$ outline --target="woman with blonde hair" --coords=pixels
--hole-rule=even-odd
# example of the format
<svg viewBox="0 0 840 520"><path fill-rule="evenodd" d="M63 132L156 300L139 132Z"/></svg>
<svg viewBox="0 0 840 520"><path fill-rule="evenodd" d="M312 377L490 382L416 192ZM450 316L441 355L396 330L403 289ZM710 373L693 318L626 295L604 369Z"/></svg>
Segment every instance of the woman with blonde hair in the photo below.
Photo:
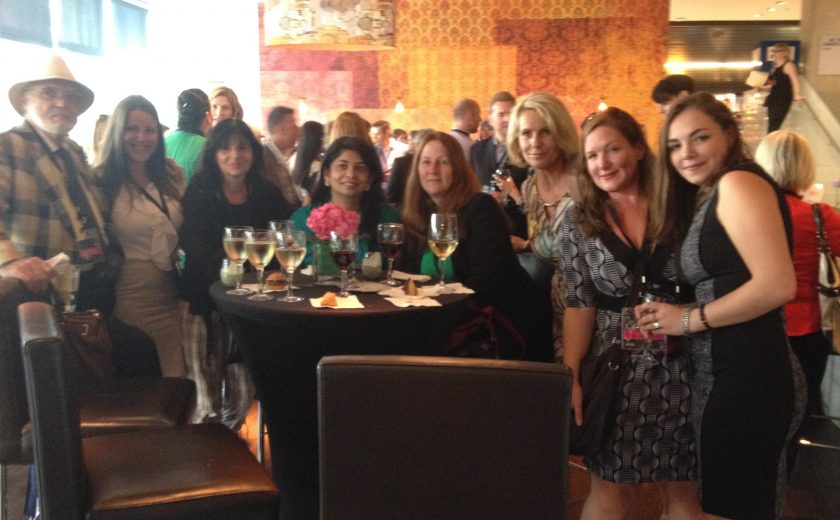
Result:
<svg viewBox="0 0 840 520"><path fill-rule="evenodd" d="M242 120L244 115L243 109L234 90L225 86L218 86L211 90L209 95L210 105L210 110L213 121L213 126L217 125L220 121L229 118Z"/></svg>
<svg viewBox="0 0 840 520"><path fill-rule="evenodd" d="M505 181L502 187L503 191L507 191L527 217L528 241L511 234L512 246L519 253L526 254L529 250L550 269L555 259L554 247L565 212L573 203L571 195L572 175L579 153L579 142L577 129L567 109L557 97L544 91L524 96L513 109L507 135L507 148L509 161L516 166L529 168L529 176L522 184L520 192L513 180ZM562 277L559 270L554 270L550 283L550 294L554 316L554 344L555 358L561 360L563 353L562 343L563 299Z"/></svg>
<svg viewBox="0 0 840 520"><path fill-rule="evenodd" d="M812 415L824 415L821 386L831 346L822 331L820 306L817 287L819 261L817 231L813 205L802 200L802 194L813 184L815 177L815 165L810 146L802 136L794 132L782 130L770 133L760 142L756 151L756 160L781 187L791 214L793 229L793 263L797 281L795 298L784 306L788 339L803 368L808 388L807 414ZM828 204L820 203L817 207L820 212L826 237L833 252L840 253L840 214Z"/></svg>
<svg viewBox="0 0 840 520"><path fill-rule="evenodd" d="M324 147L328 149L330 145L340 137L355 137L363 139L373 145L370 135L371 124L357 113L349 111L346 111L339 114L334 121L330 124L327 139Z"/></svg>
<svg viewBox="0 0 840 520"><path fill-rule="evenodd" d="M509 227L503 211L490 195L481 193L481 186L475 173L468 163L458 142L448 133L434 131L428 133L420 143L406 187L402 219L406 229L405 262L409 271L439 277L439 265L429 248L427 236L431 213L455 213L458 219L458 246L445 264L444 275L449 281L459 281L476 292L472 300L480 306L493 305L522 335L527 342L526 359L551 362L552 356L550 325L551 319L548 302L543 302L533 281L517 260L509 239Z"/></svg>
<svg viewBox="0 0 840 520"><path fill-rule="evenodd" d="M768 117L768 133L779 129L787 114L793 101L802 101L797 65L790 58L790 47L783 43L778 43L769 48L768 52L773 65L768 82L771 88L763 104L767 107Z"/></svg>

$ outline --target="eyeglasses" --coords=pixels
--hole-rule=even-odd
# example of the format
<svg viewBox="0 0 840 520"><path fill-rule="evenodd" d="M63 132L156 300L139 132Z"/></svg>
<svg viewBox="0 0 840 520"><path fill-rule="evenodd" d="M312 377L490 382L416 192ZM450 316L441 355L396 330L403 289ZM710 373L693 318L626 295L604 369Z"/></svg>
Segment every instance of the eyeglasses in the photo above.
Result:
<svg viewBox="0 0 840 520"><path fill-rule="evenodd" d="M59 87L45 86L38 88L33 88L32 90L43 102L53 102L61 98L65 101L65 103L76 105L81 104L82 100L82 96L75 88L65 88Z"/></svg>

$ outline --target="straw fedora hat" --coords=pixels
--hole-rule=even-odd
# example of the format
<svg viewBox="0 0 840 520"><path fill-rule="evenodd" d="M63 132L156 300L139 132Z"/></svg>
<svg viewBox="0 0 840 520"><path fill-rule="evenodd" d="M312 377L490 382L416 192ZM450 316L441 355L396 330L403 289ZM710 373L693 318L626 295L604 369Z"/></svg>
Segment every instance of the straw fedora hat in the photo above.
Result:
<svg viewBox="0 0 840 520"><path fill-rule="evenodd" d="M57 80L68 84L75 88L80 96L80 114L87 110L93 102L94 94L89 88L75 80L64 60L57 54L51 53L44 64L32 70L32 78L12 85L9 91L9 99L13 107L20 115L24 115L23 99L26 90L40 82L51 80Z"/></svg>

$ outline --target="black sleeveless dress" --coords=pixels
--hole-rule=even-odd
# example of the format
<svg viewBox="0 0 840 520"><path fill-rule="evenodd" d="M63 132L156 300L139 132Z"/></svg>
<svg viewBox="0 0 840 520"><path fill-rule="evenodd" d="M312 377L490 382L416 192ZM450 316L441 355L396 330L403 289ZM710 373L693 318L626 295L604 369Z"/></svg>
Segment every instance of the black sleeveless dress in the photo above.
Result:
<svg viewBox="0 0 840 520"><path fill-rule="evenodd" d="M783 70L784 66L789 62L786 62L774 69L769 78L770 83L772 84L771 91L765 99L764 105L767 107L768 117L768 133L779 129L787 114L791 106L793 99L793 89L791 79Z"/></svg>
<svg viewBox="0 0 840 520"><path fill-rule="evenodd" d="M784 506L786 475L785 448L801 420L804 409L804 378L788 344L782 307L746 322L705 331L691 336L691 353L695 371L692 389L692 416L698 441L701 500L705 512L733 519L770 520L777 518ZM749 271L717 218L718 186L714 186L706 201L699 207L681 248L680 259L683 276L694 286L697 304L708 303L735 290L750 278ZM790 216L782 194L776 189L789 241L791 236ZM751 171L776 186L759 167L753 164L742 164L733 169Z"/></svg>

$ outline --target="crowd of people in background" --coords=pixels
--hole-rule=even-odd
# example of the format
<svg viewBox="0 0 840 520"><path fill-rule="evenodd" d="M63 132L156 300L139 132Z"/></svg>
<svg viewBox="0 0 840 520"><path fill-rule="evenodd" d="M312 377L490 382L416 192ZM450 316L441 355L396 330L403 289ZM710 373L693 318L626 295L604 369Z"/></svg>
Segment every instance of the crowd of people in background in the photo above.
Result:
<svg viewBox="0 0 840 520"><path fill-rule="evenodd" d="M455 101L451 131L393 129L387 120L369 122L356 112L342 112L331 122L299 121L293 108L277 106L269 110L262 138L243 119L243 110L232 88L186 89L177 96L177 127L165 135L155 107L144 96L132 95L119 102L98 131L92 165L68 135L95 95L74 77L60 57L53 55L38 74L13 86L8 97L25 122L0 135L0 277L20 279L31 291L45 292L56 272L49 260L63 251L81 271L77 309L98 308L107 315L115 350L116 374L189 376L198 386L195 421L219 421L236 430L242 423L254 397L253 386L209 294L224 256L222 241L225 226L268 227L269 221L289 219L312 236L306 222L313 209L330 202L361 215L359 261L376 246L377 224L403 222L407 241L399 262L408 271L460 282L474 290L474 304L494 307L525 338L524 360L565 363L573 370L573 421L582 422L585 397L578 375L583 361L622 346L624 312L629 306L644 337L661 334L680 339L657 353L629 353L601 449L584 460L591 474L591 490L582 512L585 519L624 518L642 482L657 482L668 518L775 519L784 503L789 444L802 419L807 385L809 413L821 413L820 385L828 350L820 325L816 286L817 251L812 207L800 197L815 179L808 143L792 131L772 132L761 144L754 162L729 109L685 76L669 76L654 87L652 97L665 117L656 154L637 119L617 106L593 113L578 126L559 97L539 91L518 97L503 91L492 95L483 121L481 103L469 98ZM774 47L774 85L768 100L771 132L778 128L792 100L801 99L796 72L784 47ZM426 243L431 213L457 213L459 245L442 269ZM840 252L840 215L825 204L820 206L832 249ZM640 292L659 296L639 301ZM304 265L313 262L311 244Z"/></svg>

